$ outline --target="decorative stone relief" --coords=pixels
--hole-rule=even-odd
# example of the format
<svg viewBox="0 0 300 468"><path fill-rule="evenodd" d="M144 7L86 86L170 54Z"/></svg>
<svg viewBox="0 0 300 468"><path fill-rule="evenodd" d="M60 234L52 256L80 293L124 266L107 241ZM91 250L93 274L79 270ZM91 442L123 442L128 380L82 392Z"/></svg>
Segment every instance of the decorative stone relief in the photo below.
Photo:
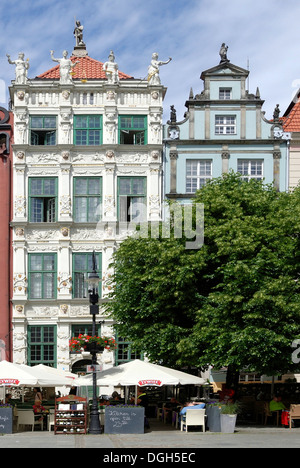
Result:
<svg viewBox="0 0 300 468"><path fill-rule="evenodd" d="M43 317L54 317L58 315L58 308L54 306L33 306L30 314L28 314L32 316Z"/></svg>
<svg viewBox="0 0 300 468"><path fill-rule="evenodd" d="M115 99L116 93L114 91L110 90L108 90L106 94L106 99L109 101L115 101Z"/></svg>
<svg viewBox="0 0 300 468"><path fill-rule="evenodd" d="M84 229L76 228L72 228L71 235L71 239L74 240L92 240L97 239L101 240L102 238L102 234L98 229L94 229L82 228Z"/></svg>
<svg viewBox="0 0 300 468"><path fill-rule="evenodd" d="M70 307L70 316L76 317L79 316L90 316L90 312L89 305L83 305L81 306L76 306Z"/></svg>
<svg viewBox="0 0 300 468"><path fill-rule="evenodd" d="M70 215L71 213L71 197L68 195L62 195L60 198L60 203L59 201L60 207L60 215Z"/></svg>
<svg viewBox="0 0 300 468"><path fill-rule="evenodd" d="M157 151L152 151L151 156L152 160L154 161L158 161L160 156L160 153Z"/></svg>
<svg viewBox="0 0 300 468"><path fill-rule="evenodd" d="M114 159L115 156L114 151L110 150L109 149L106 153L106 158L110 160Z"/></svg>
<svg viewBox="0 0 300 468"><path fill-rule="evenodd" d="M142 164L146 164L148 161L148 154L145 154L138 153L134 154L120 154L116 155L116 156L117 163L138 164L136 163Z"/></svg>
<svg viewBox="0 0 300 468"><path fill-rule="evenodd" d="M23 160L25 157L25 153L22 151L18 151L16 154L16 156L19 160Z"/></svg>
<svg viewBox="0 0 300 468"><path fill-rule="evenodd" d="M69 306L66 304L61 304L60 307L60 312L62 315L66 315L69 309Z"/></svg>
<svg viewBox="0 0 300 468"><path fill-rule="evenodd" d="M106 195L104 199L104 215L108 217L111 217L115 215L115 203L114 196L110 195Z"/></svg>
<svg viewBox="0 0 300 468"><path fill-rule="evenodd" d="M70 156L70 152L68 151L63 151L61 155L64 160L68 160Z"/></svg>
<svg viewBox="0 0 300 468"><path fill-rule="evenodd" d="M22 294L22 295L27 293L27 286L28 286L27 282L27 278L25 274L21 273L16 273L13 278L13 290L15 294Z"/></svg>
<svg viewBox="0 0 300 468"><path fill-rule="evenodd" d="M17 237L23 237L24 235L24 228L18 227L17 229L16 227L15 233Z"/></svg>
<svg viewBox="0 0 300 468"><path fill-rule="evenodd" d="M17 96L20 101L23 101L25 97L25 92L21 90L17 92Z"/></svg>
<svg viewBox="0 0 300 468"><path fill-rule="evenodd" d="M61 231L61 234L65 237L67 237L69 234L69 228L65 227L62 227L60 231Z"/></svg>
<svg viewBox="0 0 300 468"><path fill-rule="evenodd" d="M23 314L24 310L24 306L22 305L16 305L15 307L15 311L19 313L19 314Z"/></svg>
<svg viewBox="0 0 300 468"><path fill-rule="evenodd" d="M64 90L63 92L62 90L62 95L65 100L68 100L70 96L70 91L66 90Z"/></svg>
<svg viewBox="0 0 300 468"><path fill-rule="evenodd" d="M24 196L20 195L15 197L14 206L15 209L14 213L16 217L25 217L26 204L26 200Z"/></svg>
<svg viewBox="0 0 300 468"><path fill-rule="evenodd" d="M61 293L70 293L72 290L72 277L67 273L60 272L58 278L57 277L58 285L57 290Z"/></svg>
<svg viewBox="0 0 300 468"><path fill-rule="evenodd" d="M29 240L49 240L54 239L57 235L57 231L55 230L28 230L26 238Z"/></svg>

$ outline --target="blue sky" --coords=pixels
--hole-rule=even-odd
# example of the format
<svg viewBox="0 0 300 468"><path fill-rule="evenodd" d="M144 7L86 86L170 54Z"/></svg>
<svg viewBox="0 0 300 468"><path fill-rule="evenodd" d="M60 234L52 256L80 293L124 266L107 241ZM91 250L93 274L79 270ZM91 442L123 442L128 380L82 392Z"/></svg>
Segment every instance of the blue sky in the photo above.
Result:
<svg viewBox="0 0 300 468"><path fill-rule="evenodd" d="M65 49L71 53L75 44L73 33L75 18L84 26L84 39L90 57L105 62L112 48L120 70L137 78L145 78L152 53L157 51L162 61L172 57L172 61L160 69L161 82L168 88L164 104L165 108L164 121L169 118L170 105L174 104L177 111L177 119L181 120L186 109L184 105L192 86L195 95L203 90L201 72L218 64L220 44L224 41L228 46L228 57L233 64L246 68L248 63L250 68L249 91L255 93L257 85L265 102L263 107L267 118L272 118L273 110L278 102L283 115L300 85L300 34L299 30L300 0L289 0L285 3L280 0L188 0L1 0L0 9L1 43L0 62L1 66L0 105L7 105L8 95L6 90L14 76L14 66L8 64L6 53L14 60L22 50L30 62L29 77L32 78L56 65L50 59L50 50L54 49L56 58Z"/></svg>

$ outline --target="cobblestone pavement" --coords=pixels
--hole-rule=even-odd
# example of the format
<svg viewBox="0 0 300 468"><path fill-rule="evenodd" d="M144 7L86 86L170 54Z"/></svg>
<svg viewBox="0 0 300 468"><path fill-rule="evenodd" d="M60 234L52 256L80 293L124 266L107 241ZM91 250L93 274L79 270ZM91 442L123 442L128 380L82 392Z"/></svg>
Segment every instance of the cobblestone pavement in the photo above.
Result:
<svg viewBox="0 0 300 468"><path fill-rule="evenodd" d="M151 427L143 434L127 434L75 435L56 435L52 432L35 430L4 435L0 436L0 448L95 448L112 450L125 449L139 449L144 449L145 454L153 449L169 450L184 449L193 450L207 448L300 448L300 426L291 429L271 426L237 426L234 434L204 432L197 432L191 429L188 433L175 429L170 425L166 425L159 421L151 420Z"/></svg>

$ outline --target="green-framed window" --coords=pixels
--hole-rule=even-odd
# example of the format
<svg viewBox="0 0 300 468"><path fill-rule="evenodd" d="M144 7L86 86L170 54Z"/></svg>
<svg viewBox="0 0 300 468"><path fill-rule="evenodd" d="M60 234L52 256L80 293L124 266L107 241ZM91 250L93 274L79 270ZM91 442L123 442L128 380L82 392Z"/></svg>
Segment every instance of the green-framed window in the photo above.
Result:
<svg viewBox="0 0 300 468"><path fill-rule="evenodd" d="M147 217L147 177L118 177L118 218L120 222L135 222L137 223L146 221Z"/></svg>
<svg viewBox="0 0 300 468"><path fill-rule="evenodd" d="M92 327L93 327L92 323L88 324L73 324L71 330L71 336L73 337L77 337L81 334L92 336L93 332ZM97 336L101 336L101 324L96 324L96 332ZM73 353L80 353L80 351L71 350L70 352Z"/></svg>
<svg viewBox="0 0 300 468"><path fill-rule="evenodd" d="M136 115L138 116L123 115L125 116L119 116L119 144L143 145L147 145L147 116L142 115L142 116Z"/></svg>
<svg viewBox="0 0 300 468"><path fill-rule="evenodd" d="M85 253L81 252L79 253L75 252L77 253L73 253L73 298L88 298L88 285L87 281L89 273L93 272L93 256L92 252ZM101 294L102 260L102 253L95 253L96 261L96 270L100 278L98 292L100 298Z"/></svg>
<svg viewBox="0 0 300 468"><path fill-rule="evenodd" d="M74 144L76 145L83 146L94 145L94 146L102 144L102 115L74 115Z"/></svg>
<svg viewBox="0 0 300 468"><path fill-rule="evenodd" d="M74 218L75 222L97 222L101 219L102 213L102 177L75 177L74 180Z"/></svg>
<svg viewBox="0 0 300 468"><path fill-rule="evenodd" d="M56 145L57 121L56 115L31 115L30 118L30 145Z"/></svg>
<svg viewBox="0 0 300 468"><path fill-rule="evenodd" d="M132 360L139 359L143 360L145 358L144 357L143 353L139 353L135 352L132 348L131 342L130 342L123 338L118 336L116 337L116 341L117 347L115 353L115 364L116 366Z"/></svg>
<svg viewBox="0 0 300 468"><path fill-rule="evenodd" d="M28 364L34 366L32 365L42 364L47 365L52 367L56 367L57 362L57 346L56 339L57 333L55 325L33 325L28 327L27 339L28 353Z"/></svg>
<svg viewBox="0 0 300 468"><path fill-rule="evenodd" d="M56 299L57 279L57 258L56 253L30 253L28 256L28 268L29 280L28 284L29 290L29 299Z"/></svg>
<svg viewBox="0 0 300 468"><path fill-rule="evenodd" d="M29 221L38 223L43 222L55 222L57 219L57 178L48 177L44 178L40 177L33 178L29 178Z"/></svg>

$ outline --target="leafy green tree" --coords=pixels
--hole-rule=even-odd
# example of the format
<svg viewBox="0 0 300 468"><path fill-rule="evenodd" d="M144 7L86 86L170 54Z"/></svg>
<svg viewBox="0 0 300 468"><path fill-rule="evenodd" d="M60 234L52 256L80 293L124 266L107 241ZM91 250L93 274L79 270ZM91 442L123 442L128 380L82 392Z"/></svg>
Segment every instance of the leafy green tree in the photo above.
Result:
<svg viewBox="0 0 300 468"><path fill-rule="evenodd" d="M202 248L195 250L186 249L186 239L171 238L145 239L127 238L114 255L114 289L106 309L117 322L120 334L132 340L137 349L145 351L151 360L174 366L226 366L230 369L229 376L234 376L243 368L271 375L293 369L291 343L300 336L300 307L298 277L299 273L300 192L298 188L292 193L279 193L273 187L254 180L243 182L239 176L233 173L208 182L197 194L195 203L203 203L205 212L205 239Z"/></svg>

